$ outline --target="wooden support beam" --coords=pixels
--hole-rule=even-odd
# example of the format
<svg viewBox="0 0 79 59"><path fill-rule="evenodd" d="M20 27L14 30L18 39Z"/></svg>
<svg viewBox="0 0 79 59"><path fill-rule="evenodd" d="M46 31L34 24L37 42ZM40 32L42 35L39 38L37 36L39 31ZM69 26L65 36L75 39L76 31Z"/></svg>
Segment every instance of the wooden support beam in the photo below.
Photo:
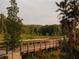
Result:
<svg viewBox="0 0 79 59"><path fill-rule="evenodd" d="M33 41L34 53L35 51L35 44L37 43Z"/></svg>
<svg viewBox="0 0 79 59"><path fill-rule="evenodd" d="M50 39L49 42L49 48L51 48L50 45Z"/></svg>
<svg viewBox="0 0 79 59"><path fill-rule="evenodd" d="M40 43L40 51L41 49L41 41Z"/></svg>
<svg viewBox="0 0 79 59"><path fill-rule="evenodd" d="M29 43L27 41L27 53L29 53Z"/></svg>
<svg viewBox="0 0 79 59"><path fill-rule="evenodd" d="M45 42L45 49L48 49L46 47L46 43L47 43L45 40L44 44Z"/></svg>

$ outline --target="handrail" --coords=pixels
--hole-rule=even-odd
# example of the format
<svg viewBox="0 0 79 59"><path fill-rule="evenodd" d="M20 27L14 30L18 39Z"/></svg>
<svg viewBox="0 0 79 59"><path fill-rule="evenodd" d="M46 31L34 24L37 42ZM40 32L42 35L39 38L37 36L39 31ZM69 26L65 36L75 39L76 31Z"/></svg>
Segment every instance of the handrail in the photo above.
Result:
<svg viewBox="0 0 79 59"><path fill-rule="evenodd" d="M43 39L45 40L36 40L34 41L35 40L31 41L27 40L29 41L25 40L27 41L22 41L18 51L22 52L23 54L23 52L28 53L34 51L34 52L38 50L36 49L40 50L41 48L41 50L44 49L53 48L58 47L59 42L58 41L60 40L55 40L49 39L51 40L45 39L47 40ZM4 42L0 43L0 45L1 45L5 44L3 43ZM3 47L1 48L6 48L4 47ZM55 47L54 46L55 44ZM39 48L37 48L37 47L38 47ZM1 56L1 55L0 54L0 56Z"/></svg>

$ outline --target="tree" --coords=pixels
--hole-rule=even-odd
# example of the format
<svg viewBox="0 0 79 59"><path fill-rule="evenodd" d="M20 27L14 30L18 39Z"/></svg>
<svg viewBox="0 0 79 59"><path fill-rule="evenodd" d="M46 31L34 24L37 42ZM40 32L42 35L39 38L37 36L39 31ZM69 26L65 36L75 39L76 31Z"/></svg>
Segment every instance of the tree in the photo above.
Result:
<svg viewBox="0 0 79 59"><path fill-rule="evenodd" d="M6 16L4 14L0 14L0 32L2 35L5 31L5 26Z"/></svg>
<svg viewBox="0 0 79 59"><path fill-rule="evenodd" d="M8 10L8 16L6 21L6 33L5 33L5 37L4 38L5 38L5 45L6 45L7 50L12 50L12 52L15 51L16 48L20 45L20 41L21 41L20 34L21 34L21 26L22 26L22 22L21 22L21 19L17 15L19 11L19 8L17 6L16 0L12 0L10 2L11 3L11 6L10 7L7 7L7 10ZM14 56L12 55L12 56ZM13 54L13 53L12 53ZM13 57L12 58L13 58Z"/></svg>
<svg viewBox="0 0 79 59"><path fill-rule="evenodd" d="M56 5L60 8L56 11L60 11L62 12L58 15L63 15L59 18L61 19L61 23L63 32L69 39L70 40L66 43L69 43L70 48L71 46L70 50L72 54L73 52L73 48L74 50L77 46L77 42L76 33L76 26L78 25L79 19L79 1L77 0L66 0L62 1L59 3L56 2Z"/></svg>

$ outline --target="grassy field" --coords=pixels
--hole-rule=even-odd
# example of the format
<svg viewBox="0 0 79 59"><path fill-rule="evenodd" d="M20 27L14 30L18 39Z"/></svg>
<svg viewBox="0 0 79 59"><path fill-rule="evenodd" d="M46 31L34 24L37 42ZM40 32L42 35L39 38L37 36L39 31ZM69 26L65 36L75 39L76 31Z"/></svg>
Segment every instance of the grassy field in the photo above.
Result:
<svg viewBox="0 0 79 59"><path fill-rule="evenodd" d="M4 35L0 34L0 40L3 40L4 39Z"/></svg>
<svg viewBox="0 0 79 59"><path fill-rule="evenodd" d="M56 39L58 39L62 37L60 36L42 36L34 35L26 34L22 34L21 37L23 39L34 39L45 38Z"/></svg>
<svg viewBox="0 0 79 59"><path fill-rule="evenodd" d="M44 38L55 39L60 39L62 37L60 36L41 36L28 34L21 34L21 39L25 40L30 39L39 39L42 38L40 39ZM0 34L0 40L4 40L4 35Z"/></svg>

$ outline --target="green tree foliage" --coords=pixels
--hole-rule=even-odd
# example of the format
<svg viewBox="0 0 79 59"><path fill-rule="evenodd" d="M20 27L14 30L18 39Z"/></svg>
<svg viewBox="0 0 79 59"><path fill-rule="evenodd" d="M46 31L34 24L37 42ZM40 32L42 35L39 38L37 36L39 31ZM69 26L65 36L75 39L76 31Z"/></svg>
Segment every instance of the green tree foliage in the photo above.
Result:
<svg viewBox="0 0 79 59"><path fill-rule="evenodd" d="M16 0L12 0L10 1L11 5L10 7L7 7L8 12L8 16L6 22L6 27L5 38L4 36L5 40L5 43L7 44L5 44L8 50L15 50L16 46L17 48L20 43L20 40L21 28L22 25L21 20L17 15L19 11L19 8L17 6Z"/></svg>
<svg viewBox="0 0 79 59"><path fill-rule="evenodd" d="M61 25L44 25L46 26L38 25L23 25L22 29L22 33L33 35L46 36L47 35L51 36L52 35L56 36L54 35L60 35L58 36L62 35L61 29Z"/></svg>
<svg viewBox="0 0 79 59"><path fill-rule="evenodd" d="M63 32L69 37L70 35L71 37L71 35L74 29L74 32L77 25L78 25L79 17L79 2L78 4L79 1L77 0L65 0L63 1L62 1L59 3L56 2L56 3L59 8L57 11L57 12L60 11L60 14L59 15L61 20L62 28ZM61 17L61 15L62 15L62 16ZM69 35L69 36L68 36L68 35Z"/></svg>
<svg viewBox="0 0 79 59"><path fill-rule="evenodd" d="M6 16L4 14L0 14L0 34L3 34L5 32L5 28Z"/></svg>
<svg viewBox="0 0 79 59"><path fill-rule="evenodd" d="M58 36L57 35L61 36L62 33L61 32L60 25L45 25L47 26L43 26L39 28L39 33L42 35L47 35L52 36L50 35L56 36L54 35Z"/></svg>
<svg viewBox="0 0 79 59"><path fill-rule="evenodd" d="M67 45L66 47L66 51L68 47L70 51L69 51L71 54L72 55L74 51L72 50L75 49L77 47L77 43L76 32L76 26L78 25L79 19L79 0L64 0L59 3L56 2L56 5L60 8L56 11L60 11L59 17L61 14L60 20L61 18L61 23L63 32L69 39L69 40L66 45ZM73 56L70 57L71 59L76 58L74 56L72 57ZM68 44L69 44L70 45L68 45Z"/></svg>
<svg viewBox="0 0 79 59"><path fill-rule="evenodd" d="M27 34L33 34L37 35L38 33L38 31L41 26L42 25L23 25L22 28L22 33Z"/></svg>

